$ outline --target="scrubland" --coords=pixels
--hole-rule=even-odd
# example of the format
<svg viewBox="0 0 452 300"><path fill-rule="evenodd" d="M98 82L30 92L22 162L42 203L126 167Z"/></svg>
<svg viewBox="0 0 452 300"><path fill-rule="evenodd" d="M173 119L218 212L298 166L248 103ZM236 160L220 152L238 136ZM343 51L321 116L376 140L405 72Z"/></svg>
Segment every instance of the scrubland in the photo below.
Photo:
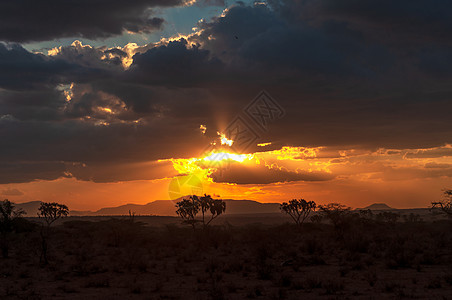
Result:
<svg viewBox="0 0 452 300"><path fill-rule="evenodd" d="M0 298L7 299L259 299L452 299L452 224L450 220L441 219L424 222L415 217L397 220L357 217L344 220L335 226L324 220L306 223L301 228L292 224L252 224L236 226L218 219L217 224L205 229L194 230L180 223L152 226L142 221L141 217L124 217L97 219L69 218L53 227L49 236L48 265L40 264L40 248L39 225L33 220L24 220L10 239L10 258L0 258Z"/></svg>

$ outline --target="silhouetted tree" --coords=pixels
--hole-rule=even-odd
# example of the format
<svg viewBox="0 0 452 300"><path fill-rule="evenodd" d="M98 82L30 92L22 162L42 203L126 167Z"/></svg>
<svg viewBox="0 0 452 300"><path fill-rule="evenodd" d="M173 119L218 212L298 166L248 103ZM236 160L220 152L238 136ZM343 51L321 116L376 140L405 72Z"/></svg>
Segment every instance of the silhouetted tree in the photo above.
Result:
<svg viewBox="0 0 452 300"><path fill-rule="evenodd" d="M26 213L21 209L15 209L15 207L7 198L0 203L0 242L3 258L7 258L9 254L9 235L14 229L14 221Z"/></svg>
<svg viewBox="0 0 452 300"><path fill-rule="evenodd" d="M203 227L205 228L216 218L220 215L225 212L226 208L226 203L223 201L218 199L218 200L213 199L210 195L205 195L199 198L199 205L201 210ZM206 222L205 218L205 214L207 213L210 212L211 216L209 220Z"/></svg>
<svg viewBox="0 0 452 300"><path fill-rule="evenodd" d="M322 222L323 216L318 214L314 215L310 218L310 219L312 223L320 224Z"/></svg>
<svg viewBox="0 0 452 300"><path fill-rule="evenodd" d="M195 219L197 214L198 213L200 208L199 205L198 197L196 195L192 195L194 196L191 196L187 199L183 199L180 201L176 203L176 209L177 207L176 213L182 218L184 223L189 224L195 229L195 225L198 221Z"/></svg>
<svg viewBox="0 0 452 300"><path fill-rule="evenodd" d="M405 222L410 223L417 223L422 222L422 217L418 214L411 213L408 215L403 215L403 218Z"/></svg>
<svg viewBox="0 0 452 300"><path fill-rule="evenodd" d="M370 220L373 219L374 215L372 211L369 209L365 209L367 210L359 210L359 212L358 212L360 217L366 219Z"/></svg>
<svg viewBox="0 0 452 300"><path fill-rule="evenodd" d="M304 199L294 199L287 202L283 202L280 206L281 211L289 215L297 225L301 227L306 219L312 211L316 210L316 203L313 201L307 201Z"/></svg>
<svg viewBox="0 0 452 300"><path fill-rule="evenodd" d="M206 195L199 197L195 195L191 196L187 199L183 199L179 202L176 203L176 213L184 220L183 222L191 225L194 230L197 222L202 222L203 228L207 228L210 223L216 218L220 215L225 212L226 208L226 204L224 201L217 199L213 199L210 195ZM202 215L201 221L196 220L196 216L200 211ZM210 212L210 218L206 219L206 215Z"/></svg>
<svg viewBox="0 0 452 300"><path fill-rule="evenodd" d="M432 210L434 208L440 208L442 212L447 213L445 214L449 217L452 217L452 190L449 189L444 191L444 198L441 200L436 202L432 202L431 206Z"/></svg>
<svg viewBox="0 0 452 300"><path fill-rule="evenodd" d="M400 214L392 212L384 211L385 212L381 212L376 215L376 220L379 222L391 224L395 224L398 220L400 218Z"/></svg>
<svg viewBox="0 0 452 300"><path fill-rule="evenodd" d="M51 224L60 218L65 217L69 214L69 210L67 206L63 204L61 204L54 202L50 203L42 202L38 210L38 217L44 219L45 223L42 224L41 229L41 239L42 245L40 260L41 263L48 264L47 252L48 246L48 240L50 229Z"/></svg>
<svg viewBox="0 0 452 300"><path fill-rule="evenodd" d="M365 209L367 210L359 210L356 216L359 220L359 223L365 225L363 224L368 225L374 223L374 213L369 209Z"/></svg>
<svg viewBox="0 0 452 300"><path fill-rule="evenodd" d="M128 213L129 213L129 215L128 220L132 223L136 222L135 221L135 217L136 213L131 211L130 209Z"/></svg>
<svg viewBox="0 0 452 300"><path fill-rule="evenodd" d="M337 231L342 232L350 225L350 219L352 216L351 211L350 213L351 208L341 204L337 203L331 203L324 205L319 205L319 209L324 218L330 220L332 224Z"/></svg>

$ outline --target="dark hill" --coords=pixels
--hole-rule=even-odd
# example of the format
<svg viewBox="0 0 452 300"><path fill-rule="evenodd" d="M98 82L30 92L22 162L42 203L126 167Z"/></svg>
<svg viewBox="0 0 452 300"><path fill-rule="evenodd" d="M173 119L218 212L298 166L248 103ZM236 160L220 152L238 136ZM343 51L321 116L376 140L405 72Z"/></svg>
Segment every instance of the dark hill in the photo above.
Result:
<svg viewBox="0 0 452 300"><path fill-rule="evenodd" d="M128 204L116 207L103 208L95 212L91 213L91 215L127 215L131 211L138 215L152 215L171 216L175 216L175 204L178 200L173 201L169 200L157 200L144 205L132 204ZM262 203L250 200L239 200L225 199L226 207L226 214L244 214L267 213L272 213L279 212L279 203Z"/></svg>
<svg viewBox="0 0 452 300"><path fill-rule="evenodd" d="M387 204L383 203L376 203L372 204L364 208L364 209L377 210L391 210L394 208L389 207Z"/></svg>

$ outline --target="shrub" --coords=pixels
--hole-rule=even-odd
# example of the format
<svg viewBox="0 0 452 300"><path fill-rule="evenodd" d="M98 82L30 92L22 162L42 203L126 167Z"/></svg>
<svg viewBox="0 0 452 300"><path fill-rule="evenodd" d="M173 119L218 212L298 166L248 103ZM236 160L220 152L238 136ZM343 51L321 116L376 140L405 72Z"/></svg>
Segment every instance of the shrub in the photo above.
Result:
<svg viewBox="0 0 452 300"><path fill-rule="evenodd" d="M0 204L0 244L3 258L7 258L9 254L9 235L15 228L15 221L22 216L25 212L21 209L17 210L13 204L9 200L5 199Z"/></svg>

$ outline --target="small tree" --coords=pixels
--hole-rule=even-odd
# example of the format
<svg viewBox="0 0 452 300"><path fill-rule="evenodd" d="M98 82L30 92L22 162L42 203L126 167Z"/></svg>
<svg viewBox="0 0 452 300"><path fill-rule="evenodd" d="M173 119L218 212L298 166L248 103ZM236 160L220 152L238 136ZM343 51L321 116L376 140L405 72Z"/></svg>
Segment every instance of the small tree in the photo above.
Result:
<svg viewBox="0 0 452 300"><path fill-rule="evenodd" d="M201 210L202 216L203 229L204 228L205 228L216 218L220 215L225 212L226 208L226 204L224 201L220 200L215 200L209 195L203 195L205 196L199 198L199 205ZM205 215L208 212L212 213L210 218L206 223Z"/></svg>
<svg viewBox="0 0 452 300"><path fill-rule="evenodd" d="M213 199L210 195L206 195L199 197L195 195L189 197L189 199L182 199L180 202L176 203L176 213L184 220L183 222L191 225L195 229L195 224L202 221L203 228L207 228L210 223L220 215L225 212L226 208L226 203L221 200L217 200ZM196 220L196 216L200 211L202 215L201 221ZM210 212L211 215L210 218L206 219L206 215Z"/></svg>
<svg viewBox="0 0 452 300"><path fill-rule="evenodd" d="M304 222L311 212L316 209L316 203L313 201L307 201L303 199L294 199L287 202L283 202L280 206L281 211L289 215L297 225L301 228Z"/></svg>
<svg viewBox="0 0 452 300"><path fill-rule="evenodd" d="M393 225L397 222L400 217L400 214L398 213L388 211L384 211L379 213L376 215L376 220L379 222L390 224L394 224Z"/></svg>
<svg viewBox="0 0 452 300"><path fill-rule="evenodd" d="M57 220L63 217L65 217L69 214L69 210L67 206L63 204L61 204L54 202L50 203L42 202L38 210L38 217L44 219L45 223L42 224L41 229L41 238L42 246L40 260L41 263L48 264L47 252L48 246L48 239L50 231L50 226Z"/></svg>
<svg viewBox="0 0 452 300"><path fill-rule="evenodd" d="M431 207L431 209L436 208L440 208L442 212L447 213L445 214L449 217L452 217L452 190L448 189L450 190L445 190L443 194L444 194L444 198L441 200L436 202L432 202Z"/></svg>
<svg viewBox="0 0 452 300"><path fill-rule="evenodd" d="M341 204L337 203L330 203L326 205L319 205L319 209L321 213L326 219L330 220L335 229L340 232L343 232L348 226L352 217L351 211L350 213L351 208Z"/></svg>
<svg viewBox="0 0 452 300"><path fill-rule="evenodd" d="M7 258L9 255L9 235L14 229L14 221L22 216L26 212L21 209L15 209L15 207L7 198L0 203L0 242L2 253L3 258Z"/></svg>
<svg viewBox="0 0 452 300"><path fill-rule="evenodd" d="M195 228L195 223L199 221L195 220L196 216L199 211L199 199L196 195L192 195L194 196L191 196L187 199L183 199L180 201L176 203L176 209L177 207L176 213L182 218L184 223L189 224L193 227L193 231Z"/></svg>

